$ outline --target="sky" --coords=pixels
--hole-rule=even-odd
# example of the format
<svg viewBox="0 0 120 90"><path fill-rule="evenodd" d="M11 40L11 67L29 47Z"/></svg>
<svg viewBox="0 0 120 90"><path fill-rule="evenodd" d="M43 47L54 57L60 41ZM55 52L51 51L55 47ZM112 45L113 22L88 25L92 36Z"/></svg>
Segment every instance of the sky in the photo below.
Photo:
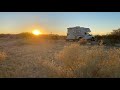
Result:
<svg viewBox="0 0 120 90"><path fill-rule="evenodd" d="M73 27L77 26L90 28L91 32L91 34L106 34L112 32L112 30L120 28L120 12L0 12L0 33L6 33L4 34L13 33L30 32L31 32L35 29L39 29L43 34L50 34L50 33L62 35L66 35L67 33L67 28L69 27Z"/></svg>

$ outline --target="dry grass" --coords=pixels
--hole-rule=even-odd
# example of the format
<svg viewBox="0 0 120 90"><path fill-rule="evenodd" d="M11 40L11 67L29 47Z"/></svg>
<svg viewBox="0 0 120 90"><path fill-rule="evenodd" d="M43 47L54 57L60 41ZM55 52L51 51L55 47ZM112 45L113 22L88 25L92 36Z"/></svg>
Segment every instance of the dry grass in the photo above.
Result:
<svg viewBox="0 0 120 90"><path fill-rule="evenodd" d="M109 49L103 46L92 46L80 45L77 43L70 42L66 42L63 40L53 40L33 39L14 39L12 40L7 40L1 43L0 44L1 48L0 49L1 50L0 57L0 77L2 78L9 77L13 77L17 78L22 77L27 78L31 77L34 78L38 77L41 78L45 77L46 78L53 78L64 77L62 78L70 77L74 78L78 77L82 78L87 77L91 78L95 77L99 78L104 77L120 77L120 70L119 72L120 66L120 49L113 48Z"/></svg>
<svg viewBox="0 0 120 90"><path fill-rule="evenodd" d="M95 46L91 47L85 46L81 46L77 44L73 44L70 46L66 47L61 51L57 54L57 59L62 62L63 62L65 67L67 68L65 69L71 70L72 74L71 76L71 72L68 77L74 77L93 78L97 77L95 78L106 77L104 78L111 77L120 77L120 70L119 72L120 66L120 49L116 49L116 48L106 50L104 46Z"/></svg>
<svg viewBox="0 0 120 90"><path fill-rule="evenodd" d="M81 45L85 45L87 42L87 40L85 39L80 39L79 42Z"/></svg>
<svg viewBox="0 0 120 90"><path fill-rule="evenodd" d="M49 68L49 67L45 65L45 62L50 62L54 59L53 57L55 52L56 52L62 49L64 45L64 41L52 41L38 40L30 39L32 40L25 40L20 39L16 40L9 40L0 44L1 47L2 45L2 50L4 50L5 51L7 55L7 59L1 62L0 65L0 77L17 77L15 78L24 77L50 77L57 76L54 71L54 68L53 70ZM24 44L19 44L22 43Z"/></svg>
<svg viewBox="0 0 120 90"><path fill-rule="evenodd" d="M7 56L5 52L0 52L0 61L5 59Z"/></svg>

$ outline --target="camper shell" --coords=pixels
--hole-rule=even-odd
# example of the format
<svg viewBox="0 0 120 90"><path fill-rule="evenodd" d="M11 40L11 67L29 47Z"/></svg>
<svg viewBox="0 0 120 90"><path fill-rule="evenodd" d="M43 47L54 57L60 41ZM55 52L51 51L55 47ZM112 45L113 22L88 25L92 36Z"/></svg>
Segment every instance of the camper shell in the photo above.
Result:
<svg viewBox="0 0 120 90"><path fill-rule="evenodd" d="M90 39L94 37L88 33L90 33L92 31L88 28L78 26L74 27L71 27L67 28L67 36L66 40L78 40L82 38L86 39Z"/></svg>

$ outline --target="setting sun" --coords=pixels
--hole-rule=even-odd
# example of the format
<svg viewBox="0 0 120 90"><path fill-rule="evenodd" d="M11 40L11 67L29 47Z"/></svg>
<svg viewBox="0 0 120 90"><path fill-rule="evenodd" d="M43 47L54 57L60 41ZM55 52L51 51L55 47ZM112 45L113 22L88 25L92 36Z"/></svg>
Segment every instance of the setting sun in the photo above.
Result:
<svg viewBox="0 0 120 90"><path fill-rule="evenodd" d="M40 35L42 33L40 31L36 29L36 30L33 31L33 34L36 35Z"/></svg>

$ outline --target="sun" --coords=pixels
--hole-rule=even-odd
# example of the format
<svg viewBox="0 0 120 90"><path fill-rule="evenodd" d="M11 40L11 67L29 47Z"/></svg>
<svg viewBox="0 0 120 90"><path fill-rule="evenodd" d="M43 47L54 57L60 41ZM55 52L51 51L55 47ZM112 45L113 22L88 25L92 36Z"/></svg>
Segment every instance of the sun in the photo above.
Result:
<svg viewBox="0 0 120 90"><path fill-rule="evenodd" d="M40 35L42 33L37 29L35 29L35 31L34 29L32 33L35 35Z"/></svg>

